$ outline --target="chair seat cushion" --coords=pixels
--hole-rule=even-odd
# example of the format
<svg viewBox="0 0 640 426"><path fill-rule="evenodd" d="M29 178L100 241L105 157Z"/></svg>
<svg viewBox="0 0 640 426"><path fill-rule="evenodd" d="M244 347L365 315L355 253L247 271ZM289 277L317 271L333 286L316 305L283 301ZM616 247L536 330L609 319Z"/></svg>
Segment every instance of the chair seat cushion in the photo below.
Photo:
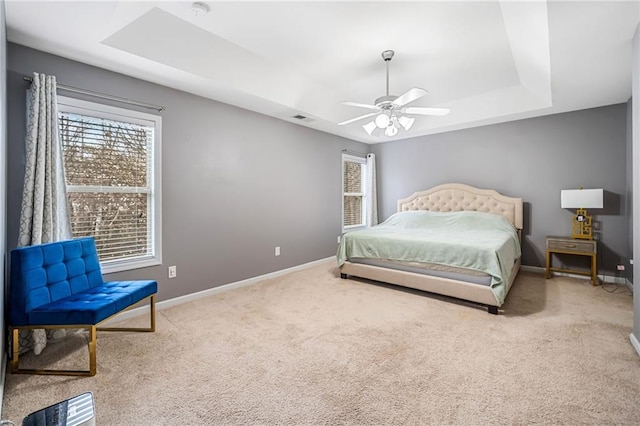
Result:
<svg viewBox="0 0 640 426"><path fill-rule="evenodd" d="M157 282L149 280L139 280L137 281L111 281L68 296L33 309L28 312L29 325L94 325L157 292Z"/></svg>

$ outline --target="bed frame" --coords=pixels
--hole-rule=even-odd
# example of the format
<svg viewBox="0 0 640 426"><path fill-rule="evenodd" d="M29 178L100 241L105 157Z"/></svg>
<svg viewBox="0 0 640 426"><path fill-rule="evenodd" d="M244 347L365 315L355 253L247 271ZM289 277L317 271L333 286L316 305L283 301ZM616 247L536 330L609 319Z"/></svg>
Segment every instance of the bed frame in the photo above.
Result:
<svg viewBox="0 0 640 426"><path fill-rule="evenodd" d="M398 200L397 212L417 210L443 212L460 211L477 211L493 213L505 216L517 229L520 236L523 225L523 205L522 198L508 197L500 194L494 190L482 189L459 183L448 183L423 191L417 192L407 198ZM347 262L340 267L341 278L346 279L349 275L388 283L438 294L478 303L487 306L488 312L497 315L499 306L490 287L456 280L385 268L383 267ZM518 258L513 267L511 276L507 286L505 295L508 293L519 270L521 258Z"/></svg>

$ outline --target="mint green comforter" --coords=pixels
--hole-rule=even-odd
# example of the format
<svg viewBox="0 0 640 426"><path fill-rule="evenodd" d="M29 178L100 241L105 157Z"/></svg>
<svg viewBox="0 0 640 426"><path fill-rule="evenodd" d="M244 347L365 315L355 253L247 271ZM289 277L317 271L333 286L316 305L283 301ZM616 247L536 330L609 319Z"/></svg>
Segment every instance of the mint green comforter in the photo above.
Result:
<svg viewBox="0 0 640 426"><path fill-rule="evenodd" d="M499 306L503 304L506 294L506 284L509 280L514 261L522 254L517 229L503 216L487 213L466 211L462 212L445 212L409 211L395 214L379 225L363 230L348 232L343 237L337 253L338 266L342 266L349 258L369 258L383 260L432 263L455 266L484 272L492 276L491 287Z"/></svg>

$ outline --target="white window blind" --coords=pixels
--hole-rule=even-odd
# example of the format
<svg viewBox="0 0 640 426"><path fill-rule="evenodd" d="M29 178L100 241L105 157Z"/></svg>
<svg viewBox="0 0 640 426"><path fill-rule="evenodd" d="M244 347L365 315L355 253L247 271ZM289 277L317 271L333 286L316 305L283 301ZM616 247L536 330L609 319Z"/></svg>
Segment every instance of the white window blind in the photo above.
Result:
<svg viewBox="0 0 640 426"><path fill-rule="evenodd" d="M70 215L74 237L94 236L103 271L110 272L160 263L159 188L157 160L159 144L160 117L148 114L63 98L59 98L59 128L62 145Z"/></svg>
<svg viewBox="0 0 640 426"><path fill-rule="evenodd" d="M366 159L343 154L343 229L346 230L357 227L361 227L365 225L365 193Z"/></svg>

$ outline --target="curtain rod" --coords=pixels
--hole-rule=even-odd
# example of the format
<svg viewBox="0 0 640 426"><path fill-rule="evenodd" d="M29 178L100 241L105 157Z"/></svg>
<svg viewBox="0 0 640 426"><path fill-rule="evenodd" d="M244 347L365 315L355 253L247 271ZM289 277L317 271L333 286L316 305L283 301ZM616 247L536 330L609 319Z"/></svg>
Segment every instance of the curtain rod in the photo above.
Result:
<svg viewBox="0 0 640 426"><path fill-rule="evenodd" d="M354 155L363 157L367 157L368 154L366 153L364 153L353 151L346 149L342 149L342 152L345 153Z"/></svg>
<svg viewBox="0 0 640 426"><path fill-rule="evenodd" d="M71 92L95 97L119 102L155 110L159 111L164 111L166 108L163 106L145 103L124 98L101 93L79 88L68 86L60 84L57 84L57 88L63 90ZM34 82L32 77L24 76L23 79L30 83Z"/></svg>

